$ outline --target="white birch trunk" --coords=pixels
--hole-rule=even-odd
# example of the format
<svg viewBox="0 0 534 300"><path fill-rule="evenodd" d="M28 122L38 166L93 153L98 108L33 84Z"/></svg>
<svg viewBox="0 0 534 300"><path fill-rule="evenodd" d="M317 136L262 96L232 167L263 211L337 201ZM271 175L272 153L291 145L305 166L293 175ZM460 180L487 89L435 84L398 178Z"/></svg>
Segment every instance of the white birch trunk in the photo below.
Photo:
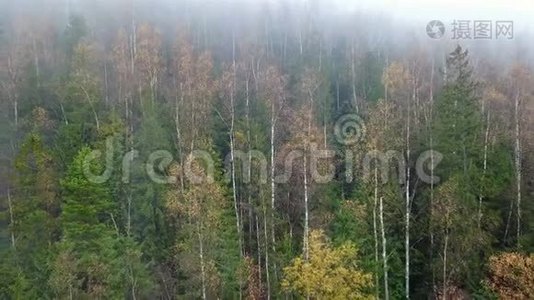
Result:
<svg viewBox="0 0 534 300"><path fill-rule="evenodd" d="M431 174L430 191L430 219L429 223L430 233L430 261L432 264L434 251L434 234L432 226L433 211L434 201L434 166L433 131L433 113L434 99L433 90L434 74L435 62L433 58L432 63L431 71L430 88L430 110L429 117L430 121L429 128L429 132L430 156L431 164L432 168L430 170ZM432 283L433 289L435 286L435 275L432 267Z"/></svg>
<svg viewBox="0 0 534 300"><path fill-rule="evenodd" d="M490 112L488 109L487 116L487 122L486 126L484 144L483 165L483 171L482 178L484 181L487 170L487 161L489 136L490 122ZM482 202L483 198L482 191L483 193L482 187L479 195L478 212L478 226L479 230L481 228L482 210Z"/></svg>
<svg viewBox="0 0 534 300"><path fill-rule="evenodd" d="M275 154L275 147L274 143L275 133L275 112L274 99L272 99L271 110L271 137L270 141L271 163L271 179L270 177L271 183L271 223L270 221L271 228L272 250L275 251L275 229L274 223L275 201L275 164L274 160Z"/></svg>
<svg viewBox="0 0 534 300"><path fill-rule="evenodd" d="M302 31L303 30L299 29L299 44L300 56L304 55L303 54L303 42Z"/></svg>
<svg viewBox="0 0 534 300"><path fill-rule="evenodd" d="M408 101L407 119L406 128L406 161L407 159L406 168L405 197L405 297L409 300L409 287L410 265L410 214L411 210L410 191L410 163L409 165L410 157L410 153L411 123L410 125L411 117L411 107L412 103ZM413 82L412 101L415 100L415 90L416 86L415 79L415 73L414 75Z"/></svg>
<svg viewBox="0 0 534 300"><path fill-rule="evenodd" d="M19 97L15 96L14 101L14 113L15 127L19 126L18 125L18 98Z"/></svg>
<svg viewBox="0 0 534 300"><path fill-rule="evenodd" d="M267 206L263 200L263 218L265 246L265 271L266 275L267 291L267 299L270 300L271 291L270 284L269 263L269 241L268 234L267 217L266 206Z"/></svg>
<svg viewBox="0 0 534 300"><path fill-rule="evenodd" d="M199 245L199 253L201 272L202 293L202 299L205 300L207 299L206 294L206 281L205 266L204 259L203 244L201 224L199 223L197 226Z"/></svg>
<svg viewBox="0 0 534 300"><path fill-rule="evenodd" d="M35 39L35 37L33 37L32 40L32 44L34 60L35 69L36 81L38 82L36 82L38 89L40 86L40 70L39 59L37 51L37 47Z"/></svg>
<svg viewBox="0 0 534 300"><path fill-rule="evenodd" d="M375 265L376 263L375 272L375 279L376 295L376 299L379 299L379 278L378 274L379 272L378 268L379 266L378 241L377 218L378 195L378 169L376 165L374 174L375 178L374 198L373 207L373 227L375 254Z"/></svg>
<svg viewBox="0 0 534 300"><path fill-rule="evenodd" d="M308 120L308 126L307 137L308 139L306 143L306 148L304 152L303 162L304 178L304 198L305 214L304 227L303 248L303 252L307 262L309 258L309 246L308 242L309 238L309 202L308 181L308 177L307 170L308 172L307 159L308 151L310 147L311 123L313 115L313 98L312 91L309 91L310 101L310 112Z"/></svg>
<svg viewBox="0 0 534 300"><path fill-rule="evenodd" d="M388 274L387 253L387 243L385 233L384 223L383 212L383 199L384 198L380 197L379 206L379 214L381 230L382 244L382 257L383 261L384 281L384 298L385 300L389 300Z"/></svg>
<svg viewBox="0 0 534 300"><path fill-rule="evenodd" d="M234 104L234 100L233 89L230 94L231 106L231 124L229 136L230 136L230 143L231 165L232 189L233 200L234 202L234 207L236 218L236 223L238 238L240 255L243 257L243 250L241 228L241 224L238 203L236 191L235 165L234 146L234 127L235 119Z"/></svg>
<svg viewBox="0 0 534 300"><path fill-rule="evenodd" d="M339 111L340 107L340 96L339 83L339 79L336 79L336 111Z"/></svg>
<svg viewBox="0 0 534 300"><path fill-rule="evenodd" d="M248 203L249 207L252 207L252 193L251 182L252 156L251 150L252 150L251 140L250 119L250 108L249 101L250 103L249 90L249 81L248 76L245 82L246 98L246 120L247 134L248 156L248 163L249 167L247 171L247 176L248 180L247 185L248 185L247 192ZM249 235L252 241L252 228L253 224L252 219L252 209L249 209ZM260 251L259 244L259 239L258 242L258 252ZM256 219L256 228L258 225ZM259 273L261 274L261 270ZM257 220L257 215L256 218Z"/></svg>
<svg viewBox="0 0 534 300"><path fill-rule="evenodd" d="M107 62L104 62L104 81L105 97L105 101L106 105L109 105L109 90L108 79Z"/></svg>
<svg viewBox="0 0 534 300"><path fill-rule="evenodd" d="M305 152L303 160L304 168L304 197L305 215L304 226L303 247L303 251L306 262L309 258L309 247L308 243L309 227L309 222L308 201L309 201L308 196L308 192L307 159L307 155Z"/></svg>
<svg viewBox="0 0 534 300"><path fill-rule="evenodd" d="M447 281L447 261L448 241L449 237L448 232L448 228L446 231L443 252L443 285L442 298L443 300L447 300L447 288L448 290Z"/></svg>
<svg viewBox="0 0 534 300"><path fill-rule="evenodd" d="M131 5L131 31L132 29L131 36L131 51L130 56L131 62L130 60L131 66L131 70L132 74L135 74L135 61L137 46L136 33L136 29L135 8L135 0L132 0Z"/></svg>
<svg viewBox="0 0 534 300"><path fill-rule="evenodd" d="M10 218L10 226L12 227L10 231L11 233L11 240L12 248L14 249L16 248L15 235L13 225L14 227L14 223L13 206L10 191L9 187L8 186L7 192L8 206Z"/></svg>
<svg viewBox="0 0 534 300"><path fill-rule="evenodd" d="M180 127L180 116L179 118L180 110L180 104L184 104L184 96L183 85L184 84L180 83L180 103L178 100L178 96L175 97L175 128L177 141L177 145L180 164L180 166L183 166L183 161L184 153L183 148L182 137ZM185 186L184 179L183 168L181 168L180 185L182 195L184 194Z"/></svg>
<svg viewBox="0 0 534 300"><path fill-rule="evenodd" d="M93 103L89 94L86 89L82 86L80 86L86 97L86 99L90 106L94 116L97 130L99 130L100 126L99 118Z"/></svg>
<svg viewBox="0 0 534 300"><path fill-rule="evenodd" d="M239 248L241 258L244 256L243 252L242 231L241 233L242 228L237 197L236 188L235 163L234 135L235 117L235 106L234 91L236 87L236 72L235 49L235 35L232 31L232 46L233 68L233 82L231 87L230 96L231 121L230 134L229 132L230 138L231 164L232 190L236 220ZM240 298L241 296L241 290L240 292Z"/></svg>
<svg viewBox="0 0 534 300"><path fill-rule="evenodd" d="M260 235L259 218L257 212L255 215L256 234L257 252L258 272L258 281L260 284L261 286L262 280L262 272L261 259L262 257L260 239Z"/></svg>
<svg viewBox="0 0 534 300"><path fill-rule="evenodd" d="M359 109L358 107L358 104L356 92L356 83L355 62L355 58L354 41L352 41L351 46L351 64L352 86L353 102L355 106L357 113Z"/></svg>
<svg viewBox="0 0 534 300"><path fill-rule="evenodd" d="M10 85L9 90L12 90L9 94L13 103L14 116L14 120L15 126L16 128L18 125L18 101L17 82L18 72L16 72L15 68L17 67L13 65L13 60L10 53L8 57L8 70L10 81Z"/></svg>
<svg viewBox="0 0 534 300"><path fill-rule="evenodd" d="M516 232L517 244L519 247L520 241L519 242L521 227L521 180L522 182L521 158L520 129L519 109L520 101L519 94L517 94L515 98L515 166L516 170L517 192L517 198L516 202L517 210L517 227Z"/></svg>

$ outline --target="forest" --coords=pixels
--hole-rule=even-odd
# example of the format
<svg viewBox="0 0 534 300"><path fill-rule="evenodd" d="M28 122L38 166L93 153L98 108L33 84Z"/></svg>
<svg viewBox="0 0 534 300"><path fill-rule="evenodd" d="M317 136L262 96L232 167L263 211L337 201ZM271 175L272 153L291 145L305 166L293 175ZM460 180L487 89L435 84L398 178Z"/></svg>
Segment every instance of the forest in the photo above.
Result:
<svg viewBox="0 0 534 300"><path fill-rule="evenodd" d="M428 37L425 27L431 16L419 25L371 12L319 0L224 0L123 0L101 1L67 0L25 0L0 3L0 299L487 299L534 299L534 34L517 25L514 39L485 41Z"/></svg>

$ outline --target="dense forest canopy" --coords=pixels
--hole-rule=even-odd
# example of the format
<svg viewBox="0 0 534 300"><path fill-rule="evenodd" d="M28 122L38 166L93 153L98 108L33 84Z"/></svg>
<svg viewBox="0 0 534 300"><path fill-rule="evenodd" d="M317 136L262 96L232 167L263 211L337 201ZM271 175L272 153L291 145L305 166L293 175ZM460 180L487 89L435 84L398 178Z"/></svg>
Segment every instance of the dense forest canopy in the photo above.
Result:
<svg viewBox="0 0 534 300"><path fill-rule="evenodd" d="M23 0L0 4L0 299L507 299L534 299L534 32L528 21L534 13L519 4L479 6L479 14L458 20L450 11L435 11L442 20L397 6L398 14L383 1L299 1L117 0L107 1ZM470 26L490 21L492 37L477 41L475 28L456 27L469 19Z"/></svg>

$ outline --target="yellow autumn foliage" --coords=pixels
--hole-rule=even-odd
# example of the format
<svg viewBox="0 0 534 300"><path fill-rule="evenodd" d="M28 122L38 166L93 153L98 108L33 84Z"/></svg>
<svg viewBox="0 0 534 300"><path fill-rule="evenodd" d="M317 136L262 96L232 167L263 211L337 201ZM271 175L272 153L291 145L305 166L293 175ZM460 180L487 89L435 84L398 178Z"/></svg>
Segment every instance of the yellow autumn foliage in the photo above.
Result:
<svg viewBox="0 0 534 300"><path fill-rule="evenodd" d="M353 243L347 242L338 247L333 247L322 230L311 230L309 240L309 259L307 262L303 256L295 258L290 265L284 268L284 278L282 282L282 288L286 291L295 293L301 297L312 299L373 299L372 290L372 275L359 269L357 262L357 248Z"/></svg>

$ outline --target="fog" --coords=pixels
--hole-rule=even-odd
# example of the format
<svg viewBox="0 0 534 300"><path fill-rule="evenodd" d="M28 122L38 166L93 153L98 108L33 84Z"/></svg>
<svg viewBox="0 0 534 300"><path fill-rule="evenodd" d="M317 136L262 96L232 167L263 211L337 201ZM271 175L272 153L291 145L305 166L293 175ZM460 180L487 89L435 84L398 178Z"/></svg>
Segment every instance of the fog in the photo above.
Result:
<svg viewBox="0 0 534 300"><path fill-rule="evenodd" d="M327 43L343 36L352 39L358 37L363 38L374 47L383 47L387 44L388 52L392 55L415 43L421 46L439 49L459 43L467 45L474 54L479 54L487 59L504 61L519 60L532 62L532 52L534 36L534 5L528 0L505 1L501 0L483 1L441 0L437 1L399 0L369 0L359 1L339 0L331 1L309 0L221 0L116 0L112 1L100 0L89 1L77 0L29 0L11 1L3 0L0 5L2 27L9 28L11 20L16 17L28 18L27 22L37 25L47 19L55 21L58 32L67 24L69 14L80 14L86 18L95 37L106 40L116 32L116 28L129 24L132 19L142 22L147 21L153 23L166 33L172 35L178 24L201 27L204 33L230 37L234 34L250 34L253 28L287 34L289 38L295 39L298 32L312 28L320 33ZM454 20L470 20L472 29L473 22L479 20L488 20L492 22L493 36L490 40L454 39L452 31ZM510 40L495 38L495 25L496 21L513 21L514 38ZM426 24L432 20L441 20L445 26L445 35L439 39L430 39L426 33Z"/></svg>

